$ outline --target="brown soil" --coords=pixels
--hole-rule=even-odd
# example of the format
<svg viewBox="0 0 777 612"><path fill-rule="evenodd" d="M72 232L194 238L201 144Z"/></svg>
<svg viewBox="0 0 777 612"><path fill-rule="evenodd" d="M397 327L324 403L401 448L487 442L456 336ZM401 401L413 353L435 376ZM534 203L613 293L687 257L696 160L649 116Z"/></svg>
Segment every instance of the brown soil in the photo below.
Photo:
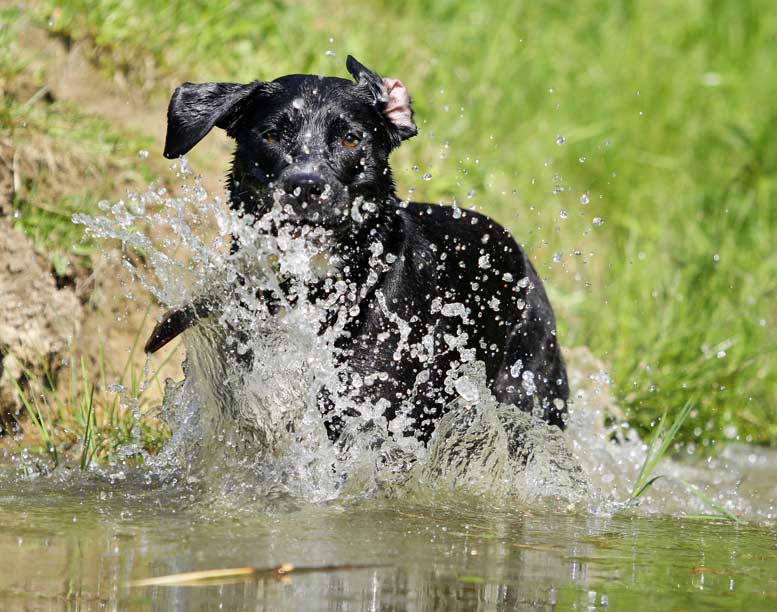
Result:
<svg viewBox="0 0 777 612"><path fill-rule="evenodd" d="M57 290L55 280L45 261L35 254L28 239L12 230L2 218L10 213L12 199L21 187L19 176L36 172L56 196L83 189L85 175L113 171L109 168L88 168L82 163L71 163L50 146L50 142L15 142L0 139L0 268L0 292L4 306L13 298L13 316L0 317L0 378L0 412L18 411L20 403L8 376L24 384L33 383L20 374L20 367L29 368L35 363L34 375L42 384L40 363L47 362L55 375L71 346L88 359L94 373L103 365L110 383L130 368L141 373L146 360L141 347L160 313L151 296L131 279L121 263L121 252L107 249L93 262L94 270L87 276L82 270L75 274L74 286ZM147 161L165 183L170 181L169 163L162 156L166 119L166 100L149 102L145 95L136 94L119 78L111 81L89 62L87 50L77 43L67 46L44 29L27 22L21 24L16 49L27 68L26 75L43 75L43 84L32 77L19 79L14 85L18 99L31 99L35 96L66 102L82 112L104 117L119 130L158 135ZM205 186L211 194L223 191L224 170L228 164L230 146L225 136L214 132L190 158L192 167L202 174ZM160 376L180 377L181 354L173 357ZM144 188L138 172L116 183L136 190ZM153 360L160 364L174 348L168 346ZM16 267L18 262L23 262L24 281ZM71 330L66 335L60 328L64 320ZM133 345L139 338L139 345L131 356ZM115 193L116 200L126 194Z"/></svg>
<svg viewBox="0 0 777 612"><path fill-rule="evenodd" d="M68 288L58 289L45 261L38 257L25 237L14 230L7 220L0 218L0 293L2 304L0 311L0 409L0 423L4 429L12 428L23 407L16 389L16 384L26 391L30 382L43 380L46 373L55 378L62 367L72 337L79 334L83 317L81 305L72 290Z"/></svg>
<svg viewBox="0 0 777 612"><path fill-rule="evenodd" d="M151 162L158 165L161 173L167 165L162 156L166 126L166 100L149 100L145 92L136 92L117 74L111 82L88 59L89 51L77 42L66 46L60 39L50 36L46 30L27 23L22 29L17 41L20 52L26 64L32 69L40 69L45 76L45 85L53 97L73 104L83 112L103 117L120 129L156 136L154 145L149 152ZM217 193L223 189L223 180L231 151L231 143L219 130L215 130L189 156L192 166L203 176L205 188L211 193Z"/></svg>

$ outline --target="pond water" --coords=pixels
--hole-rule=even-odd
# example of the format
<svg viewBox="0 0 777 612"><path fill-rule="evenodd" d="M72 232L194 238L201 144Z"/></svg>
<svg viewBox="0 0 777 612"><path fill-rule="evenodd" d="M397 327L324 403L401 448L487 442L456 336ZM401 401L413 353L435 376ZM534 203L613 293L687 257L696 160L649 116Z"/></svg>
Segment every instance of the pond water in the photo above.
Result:
<svg viewBox="0 0 777 612"><path fill-rule="evenodd" d="M271 213L254 224L225 210L218 198L211 199L181 159L182 195L173 196L157 185L115 204L99 203L105 217L77 217L96 238L117 239L143 256L125 262L142 284L166 306L174 309L206 297L212 307L184 337L187 354L184 380L167 384L164 402L154 414L167 423L173 435L157 457L148 457L138 443L123 447L120 457L143 456L143 468L92 465L83 473L62 466L43 477L20 456L0 472L0 610L254 610L763 609L777 609L776 451L732 445L705 462L661 461L655 473L662 476L636 504L630 498L649 449L626 424L613 401L604 367L583 348L566 352L573 401L565 433L513 407L497 404L487 387L482 365L473 360L464 335L445 339L460 358L449 380L460 396L438 424L428 446L403 433L400 416L387 423L381 406L333 404L347 421L337 445L328 440L316 399L323 383L336 389L341 379L332 352L339 324L321 333L322 305L310 302L302 281L295 299L272 314L257 290L277 291L282 278L312 280L327 271L319 247L327 237L259 226L276 222ZM247 569L203 584L136 585L144 578L201 570ZM148 417L118 385L115 392L137 419ZM406 340L410 323L388 311L395 333ZM331 285L337 296L355 296L359 290L341 279ZM374 249L375 266L390 262L381 249ZM167 228L161 239L152 239L148 228ZM242 242L238 254L229 252L233 236Z"/></svg>
<svg viewBox="0 0 777 612"><path fill-rule="evenodd" d="M309 505L277 500L270 506L254 501L230 508L203 502L193 490L150 487L130 480L119 485L96 481L87 483L37 482L0 494L3 520L0 526L0 610L66 610L556 610L762 610L777 608L777 539L771 527L683 519L560 513L539 508L518 510L474 499L352 501ZM132 581L152 576L207 569L251 567L267 571L287 562L298 568L283 577L268 571L251 576L202 585L132 586Z"/></svg>

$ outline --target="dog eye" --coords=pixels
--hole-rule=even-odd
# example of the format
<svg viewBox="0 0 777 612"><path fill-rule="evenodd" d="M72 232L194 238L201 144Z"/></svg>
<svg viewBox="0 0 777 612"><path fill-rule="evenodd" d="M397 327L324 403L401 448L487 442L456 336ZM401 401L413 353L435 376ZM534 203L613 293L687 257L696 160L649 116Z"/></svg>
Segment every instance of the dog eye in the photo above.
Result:
<svg viewBox="0 0 777 612"><path fill-rule="evenodd" d="M262 140L268 143L275 143L280 140L280 136L278 131L274 129L264 132L261 136Z"/></svg>
<svg viewBox="0 0 777 612"><path fill-rule="evenodd" d="M361 142L361 138L356 134L350 131L342 140L342 145L350 148L354 148Z"/></svg>

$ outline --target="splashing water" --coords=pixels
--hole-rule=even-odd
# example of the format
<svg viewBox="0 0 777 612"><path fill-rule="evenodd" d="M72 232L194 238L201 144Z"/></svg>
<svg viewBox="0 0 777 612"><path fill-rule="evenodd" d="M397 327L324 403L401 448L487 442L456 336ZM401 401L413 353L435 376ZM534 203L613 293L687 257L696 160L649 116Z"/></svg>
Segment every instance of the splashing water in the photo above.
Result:
<svg viewBox="0 0 777 612"><path fill-rule="evenodd" d="M156 184L113 205L100 205L106 216L74 216L95 238L120 240L126 248L144 253L143 263L124 262L135 278L167 308L178 308L199 301L209 307L196 326L183 335L187 354L183 381L167 383L161 414L173 433L160 455L147 461L151 472L160 478L201 485L217 499L244 494L257 498L285 498L316 502L345 496L406 495L421 497L449 492L529 504L550 503L556 508L609 513L631 507L626 504L647 446L625 424L609 394L609 379L589 352L579 348L567 354L574 401L565 433L514 407L496 403L486 384L483 364L473 361L462 338L445 338L451 349L460 351L462 365L448 381L460 397L439 422L428 446L402 434L410 419L401 412L387 423L382 405L355 405L335 393L347 382L332 350L344 324L325 320L333 305L353 309L358 287L327 272L337 265L322 228L284 226L280 205L258 219L229 210L220 198L211 198L183 158L174 166L184 183L176 196ZM660 472L670 477L656 483L637 511L655 513L700 513L706 508L680 481L694 481L727 510L753 518L774 519L775 486L750 490L750 497L736 494L744 470L769 461L763 452L730 450L704 469L665 461ZM337 443L330 442L318 404L322 388L333 389L333 412L346 423ZM517 362L510 372L528 391L534 375ZM437 304L442 315L467 317L466 304ZM410 322L388 313L401 338L408 338ZM312 293L313 281L325 278L329 290L323 298ZM356 220L371 203L356 201L350 214ZM372 384L350 376L347 384L354 386ZM372 250L375 262L394 256ZM234 239L242 246L236 252L229 249Z"/></svg>

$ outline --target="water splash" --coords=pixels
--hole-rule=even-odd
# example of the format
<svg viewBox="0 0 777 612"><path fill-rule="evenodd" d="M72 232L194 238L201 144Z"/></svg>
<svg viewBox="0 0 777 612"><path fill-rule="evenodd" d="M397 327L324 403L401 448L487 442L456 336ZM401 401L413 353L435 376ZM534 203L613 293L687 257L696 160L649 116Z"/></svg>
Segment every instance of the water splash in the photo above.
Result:
<svg viewBox="0 0 777 612"><path fill-rule="evenodd" d="M322 229L284 226L279 205L260 219L230 211L219 197L210 197L183 157L175 167L183 186L175 196L156 184L113 205L100 205L105 216L74 216L96 238L121 241L125 249L144 253L142 258L124 260L134 277L166 307L175 308L203 299L210 305L206 315L183 336L187 354L184 380L168 383L160 413L173 433L160 455L147 461L152 473L163 481L185 482L206 489L214 500L247 494L255 498L284 498L318 502L344 496L466 494L558 508L610 513L622 510L645 454L645 444L628 427L609 394L609 378L589 353L579 350L567 354L574 400L566 433L537 418L495 401L485 382L484 368L467 353L464 338L445 337L450 350L461 351L461 364L446 382L459 394L426 446L403 434L410 420L403 412L387 423L382 405L357 405L336 395L340 388L372 383L343 373L332 350L343 323L322 324L335 303L352 309L358 287L332 275L324 300L309 293L312 281L324 278L336 261ZM775 492L757 502L736 495L737 477L666 461L661 470L670 477L656 484L637 511L652 513L692 513L706 510L679 481L688 480L713 488L715 499L729 510L751 516L773 518ZM318 404L322 388L334 390L333 411L345 421L337 443L330 442ZM432 305L444 316L467 318L469 312L463 303ZM533 386L533 373L517 362L510 371L527 391ZM401 337L407 338L410 323L395 315L389 317ZM752 461L733 450L726 469L738 461L739 473ZM370 204L358 200L349 214L357 221ZM394 256L372 248L374 262ZM236 253L229 248L234 239L242 246ZM263 295L275 295L275 304L263 299ZM480 268L491 265L481 256Z"/></svg>

